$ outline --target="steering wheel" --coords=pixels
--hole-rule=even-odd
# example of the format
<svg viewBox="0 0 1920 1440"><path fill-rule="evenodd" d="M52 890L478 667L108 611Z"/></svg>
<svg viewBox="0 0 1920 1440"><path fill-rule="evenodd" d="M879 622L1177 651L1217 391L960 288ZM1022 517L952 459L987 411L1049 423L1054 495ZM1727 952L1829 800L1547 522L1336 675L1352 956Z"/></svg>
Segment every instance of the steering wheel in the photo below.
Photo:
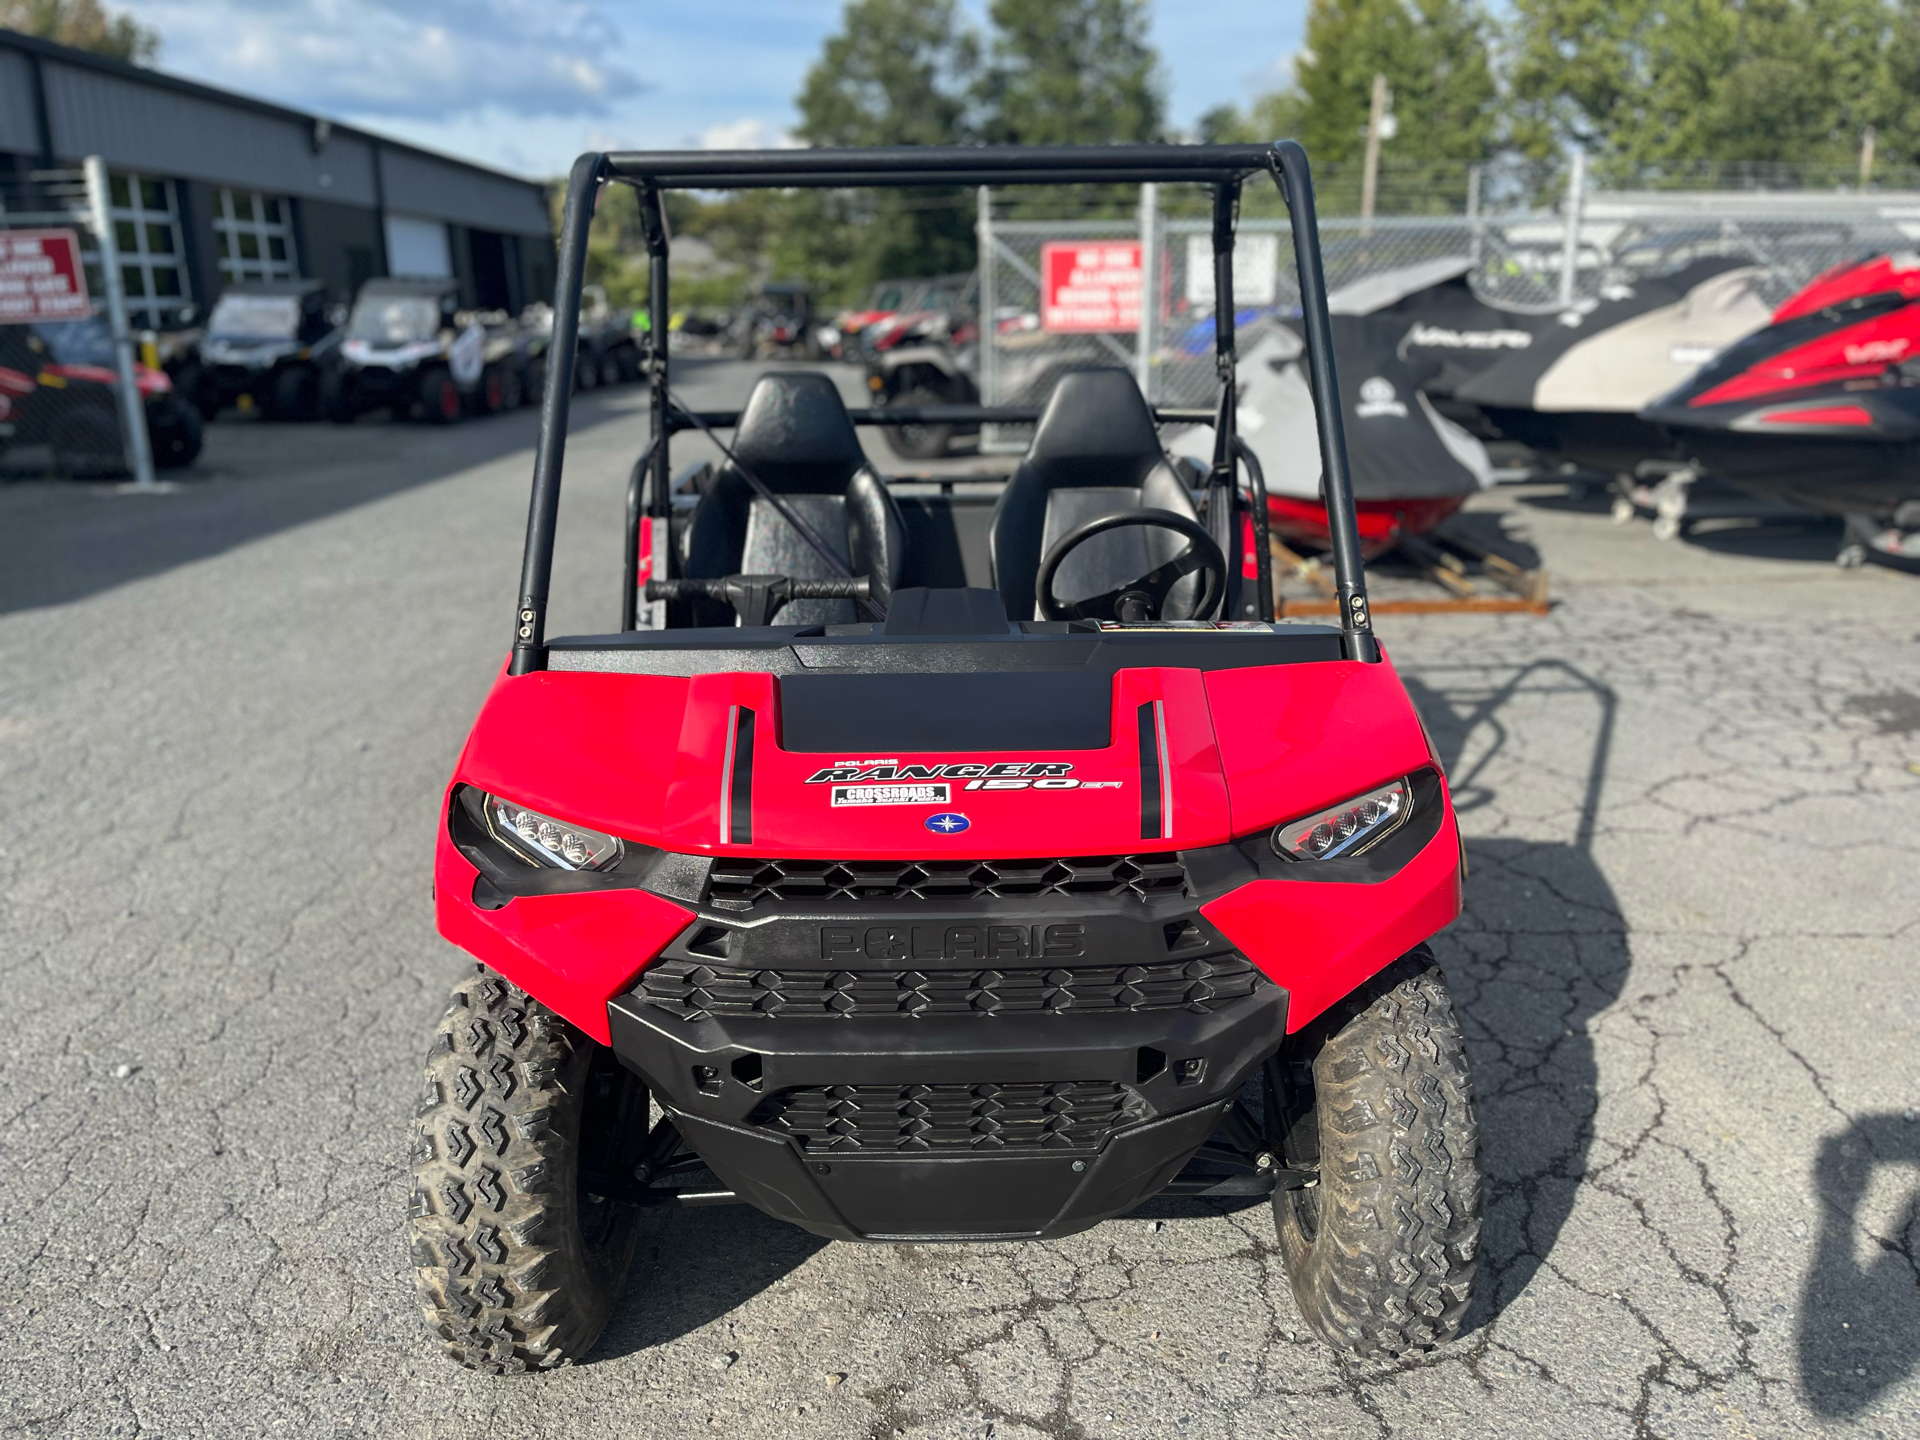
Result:
<svg viewBox="0 0 1920 1440"><path fill-rule="evenodd" d="M1227 584L1227 564L1218 544L1203 526L1189 518L1163 509L1145 508L1100 516L1060 538L1044 558L1036 580L1036 595L1041 614L1046 620L1100 619L1131 623L1157 621L1173 587L1184 577L1199 572L1204 578L1192 608L1194 619L1209 619L1224 597ZM1175 532L1191 542L1178 554L1144 575L1100 595L1067 604L1056 599L1051 584L1065 557L1097 535L1127 527L1157 528Z"/></svg>

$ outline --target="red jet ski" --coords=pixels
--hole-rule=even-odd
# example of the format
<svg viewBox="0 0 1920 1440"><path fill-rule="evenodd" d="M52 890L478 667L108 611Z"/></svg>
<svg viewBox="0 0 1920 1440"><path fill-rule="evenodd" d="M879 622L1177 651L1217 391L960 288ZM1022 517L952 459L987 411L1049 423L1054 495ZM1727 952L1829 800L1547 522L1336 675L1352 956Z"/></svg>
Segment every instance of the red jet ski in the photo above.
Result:
<svg viewBox="0 0 1920 1440"><path fill-rule="evenodd" d="M1899 557L1920 558L1920 262L1920 255L1906 252L1849 264L1823 274L1778 310L1771 325L1725 350L1685 384L1643 410L1642 418L1667 429L1701 470L1758 497L1848 517L1850 543L1842 558L1857 563L1867 546Z"/></svg>

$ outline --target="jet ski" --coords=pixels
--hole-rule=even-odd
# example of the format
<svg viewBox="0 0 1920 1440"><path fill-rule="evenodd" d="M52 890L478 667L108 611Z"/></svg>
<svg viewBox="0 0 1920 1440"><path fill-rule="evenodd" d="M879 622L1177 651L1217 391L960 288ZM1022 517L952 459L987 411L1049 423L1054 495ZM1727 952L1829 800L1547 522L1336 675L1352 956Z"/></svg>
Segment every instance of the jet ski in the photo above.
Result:
<svg viewBox="0 0 1920 1440"><path fill-rule="evenodd" d="M1562 312L1547 326L1529 331L1529 344L1503 352L1496 362L1468 377L1452 391L1456 402L1477 406L1497 432L1526 445L1550 463L1569 463L1615 473L1632 473L1647 459L1668 456L1672 445L1665 432L1641 419L1639 412L1654 399L1686 381L1698 367L1727 346L1768 324L1771 310L1759 291L1768 271L1729 257L1699 259L1668 275L1608 285L1596 304Z"/></svg>
<svg viewBox="0 0 1920 1440"><path fill-rule="evenodd" d="M1405 535L1425 535L1460 508L1469 496L1493 484L1493 466L1481 441L1440 414L1420 386L1439 368L1433 358L1410 360L1397 353L1398 326L1351 314L1333 314L1331 321L1362 551L1368 559L1393 547ZM1304 342L1293 329L1277 324L1242 355L1236 428L1259 462L1265 479L1270 532L1284 543L1315 553L1329 548L1328 522L1322 494L1312 393L1304 369ZM1206 463L1212 458L1213 435L1209 427L1196 427L1173 441L1168 451Z"/></svg>
<svg viewBox="0 0 1920 1440"><path fill-rule="evenodd" d="M1447 257L1378 273L1329 294L1330 314L1372 320L1393 333L1393 349L1399 360L1422 367L1421 389L1442 413L1477 431L1485 429L1475 407L1456 405L1456 394L1475 378L1514 354L1527 352L1558 320L1554 307L1527 309L1493 304L1481 298L1468 281L1474 263L1466 257Z"/></svg>
<svg viewBox="0 0 1920 1440"><path fill-rule="evenodd" d="M1920 254L1885 255L1827 272L1781 307L1768 327L1725 350L1684 384L1642 410L1642 419L1664 428L1699 469L1762 499L1847 517L1853 543L1907 558L1920 558Z"/></svg>

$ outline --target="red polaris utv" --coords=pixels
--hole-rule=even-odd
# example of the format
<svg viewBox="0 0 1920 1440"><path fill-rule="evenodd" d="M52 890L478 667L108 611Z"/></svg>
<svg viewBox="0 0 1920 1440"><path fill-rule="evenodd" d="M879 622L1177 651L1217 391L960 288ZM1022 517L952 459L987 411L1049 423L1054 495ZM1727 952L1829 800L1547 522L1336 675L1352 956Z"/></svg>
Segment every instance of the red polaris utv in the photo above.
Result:
<svg viewBox="0 0 1920 1440"><path fill-rule="evenodd" d="M1281 1251L1304 1319L1342 1351L1387 1356L1452 1338L1469 1303L1483 1205L1476 1125L1460 1024L1425 942L1458 915L1463 856L1444 774L1406 692L1369 628L1306 154L1275 145L587 154L573 166L563 223L556 321L511 653L475 724L446 795L434 875L439 929L480 963L457 987L430 1051L415 1159L414 1255L426 1322L456 1360L489 1371L550 1367L587 1356L620 1294L643 1208L746 1203L830 1239L916 1243L1063 1237L1165 1195L1272 1201ZM618 630L553 639L545 624L588 223L602 183L634 184L651 253L655 314L668 313L664 189L1132 182L1202 183L1214 194L1218 411L1153 413L1124 371L1069 373L1041 411L928 406L927 423L1035 423L1031 449L996 495L962 484L890 482L870 466L855 427L900 423L897 406L850 412L822 374L766 373L738 414L687 411L671 391L666 346L649 356L653 439L631 479ZM1236 436L1231 252L1242 182L1268 176L1290 206L1342 615L1339 627L1274 622L1262 484ZM1166 459L1156 422L1214 423L1214 464L1182 471ZM692 429L711 439L721 460L672 474L671 436Z"/></svg>

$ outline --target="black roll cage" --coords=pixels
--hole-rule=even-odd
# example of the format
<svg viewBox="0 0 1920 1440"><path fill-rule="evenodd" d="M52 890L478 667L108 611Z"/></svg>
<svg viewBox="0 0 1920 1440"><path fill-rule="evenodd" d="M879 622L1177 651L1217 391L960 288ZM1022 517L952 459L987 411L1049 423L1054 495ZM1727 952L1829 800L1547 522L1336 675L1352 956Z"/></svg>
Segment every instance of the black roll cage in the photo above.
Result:
<svg viewBox="0 0 1920 1440"><path fill-rule="evenodd" d="M634 186L650 264L649 310L656 320L648 365L652 440L629 486L622 626L633 629L637 582L637 530L643 510L664 524L670 515L670 439L674 432L700 423L677 413L670 397L667 335L669 230L660 196L668 189L695 190L957 186L1164 182L1212 186L1216 366L1221 388L1214 412L1158 410L1159 420L1212 419L1216 445L1208 485L1230 502L1208 510L1216 532L1237 498L1236 465L1244 462L1257 489L1254 510L1259 603L1264 618L1273 616L1271 558L1265 539L1264 480L1235 428L1237 394L1232 262L1241 185L1263 172L1273 179L1288 209L1301 296L1306 359L1315 409L1345 657L1372 663L1380 655L1371 629L1334 358L1309 160L1299 143L1212 145L1012 146L587 153L576 159L569 176L560 237L554 316L510 669L515 676L546 668L545 626L590 223L600 187L615 180ZM894 424L922 418L1018 423L1036 418L1032 408L926 407L855 411L855 424ZM706 425L731 424L734 414L701 415Z"/></svg>

